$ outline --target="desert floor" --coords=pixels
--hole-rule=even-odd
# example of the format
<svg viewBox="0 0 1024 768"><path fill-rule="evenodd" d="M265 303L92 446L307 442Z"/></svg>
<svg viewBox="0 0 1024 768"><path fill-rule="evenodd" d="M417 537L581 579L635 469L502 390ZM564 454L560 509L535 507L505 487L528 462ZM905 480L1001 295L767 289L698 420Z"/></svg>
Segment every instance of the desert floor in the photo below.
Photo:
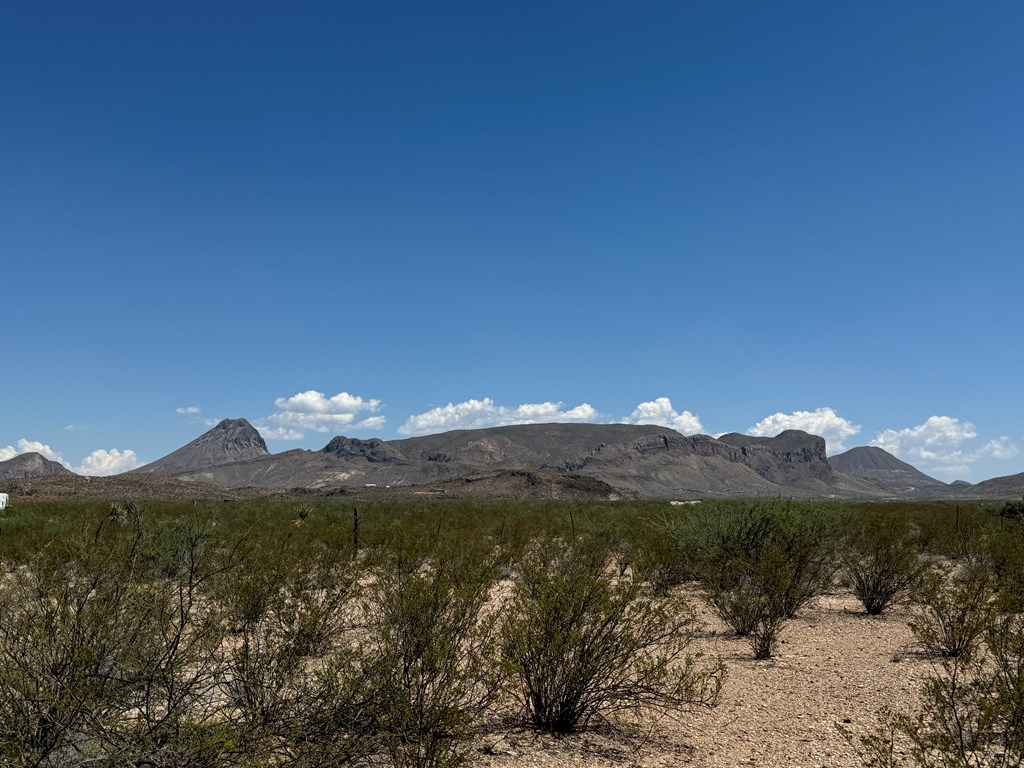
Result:
<svg viewBox="0 0 1024 768"><path fill-rule="evenodd" d="M784 626L776 659L756 662L745 640L733 636L709 611L700 611L707 628L694 650L720 655L730 671L718 707L645 722L634 727L555 738L497 723L474 745L469 764L480 766L600 766L730 768L737 766L776 766L788 768L846 768L863 764L836 726L839 722L855 734L872 731L879 708L914 709L922 683L934 663L918 652L907 624L910 614L900 607L880 617L869 617L850 593L839 591L820 598Z"/></svg>

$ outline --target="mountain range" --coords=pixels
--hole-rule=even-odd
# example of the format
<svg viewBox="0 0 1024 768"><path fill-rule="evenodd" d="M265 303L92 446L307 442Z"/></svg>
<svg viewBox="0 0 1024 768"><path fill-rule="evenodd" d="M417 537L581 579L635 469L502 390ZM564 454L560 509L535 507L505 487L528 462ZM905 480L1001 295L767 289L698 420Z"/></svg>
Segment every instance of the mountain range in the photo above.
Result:
<svg viewBox="0 0 1024 768"><path fill-rule="evenodd" d="M457 431L391 441L335 437L319 450L298 449L272 454L258 431L246 419L227 419L174 452L127 474L136 477L167 477L208 487L263 493L301 489L312 492L376 489L461 496L524 497L597 497L686 498L777 496L804 498L1009 498L1024 495L1024 473L977 483L943 483L877 447L859 447L827 458L824 438L792 429L770 438L731 433L716 438L705 435L685 436L669 428L653 425L605 424L532 424ZM0 464L0 479L70 473L67 469L36 454L24 454Z"/></svg>

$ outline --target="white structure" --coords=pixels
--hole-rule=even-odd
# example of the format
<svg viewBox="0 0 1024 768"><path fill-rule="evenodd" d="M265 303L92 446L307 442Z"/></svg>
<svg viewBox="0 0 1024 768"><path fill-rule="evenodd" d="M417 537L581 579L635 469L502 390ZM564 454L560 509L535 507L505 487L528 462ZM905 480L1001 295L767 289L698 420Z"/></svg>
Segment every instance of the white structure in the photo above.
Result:
<svg viewBox="0 0 1024 768"><path fill-rule="evenodd" d="M7 493L0 493L0 510L5 509L7 505L9 497Z"/></svg>

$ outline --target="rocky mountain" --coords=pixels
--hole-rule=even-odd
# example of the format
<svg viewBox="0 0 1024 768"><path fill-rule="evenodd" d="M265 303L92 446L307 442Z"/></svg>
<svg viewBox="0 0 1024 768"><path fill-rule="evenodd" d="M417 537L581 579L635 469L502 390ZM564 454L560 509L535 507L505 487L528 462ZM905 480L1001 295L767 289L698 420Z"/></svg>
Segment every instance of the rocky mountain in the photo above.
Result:
<svg viewBox="0 0 1024 768"><path fill-rule="evenodd" d="M0 461L0 480L6 480L18 478L33 478L66 475L73 475L73 473L60 463L48 459L36 452L27 452L5 461Z"/></svg>
<svg viewBox="0 0 1024 768"><path fill-rule="evenodd" d="M890 492L872 480L836 472L826 458L823 438L792 430L770 439L734 434L717 439L704 435L686 436L662 426L615 424L535 424L457 431L393 441L369 440L335 437L320 451L294 450L272 455L263 451L251 458L227 463L223 449L208 455L218 460L204 466L192 443L166 458L185 453L192 462L188 468L173 468L165 458L142 469L228 488L312 488L422 485L507 471L548 472L577 475L607 484L615 493L645 497L693 498L714 496L883 497ZM500 484L507 485L508 477L501 477Z"/></svg>
<svg viewBox="0 0 1024 768"><path fill-rule="evenodd" d="M948 494L952 489L946 484L921 472L914 467L880 448L872 446L864 446L855 448L829 458L829 462L836 471L849 475L874 480L894 493L903 495L938 494Z"/></svg>
<svg viewBox="0 0 1024 768"><path fill-rule="evenodd" d="M225 419L210 430L186 445L153 462L133 471L137 473L158 473L170 476L178 476L205 470L227 464L261 459L270 456L265 442L257 430L246 419Z"/></svg>
<svg viewBox="0 0 1024 768"><path fill-rule="evenodd" d="M962 490L965 495L973 497L986 497L1008 499L1017 499L1024 498L1024 472L1013 475L998 477L983 481L967 487Z"/></svg>

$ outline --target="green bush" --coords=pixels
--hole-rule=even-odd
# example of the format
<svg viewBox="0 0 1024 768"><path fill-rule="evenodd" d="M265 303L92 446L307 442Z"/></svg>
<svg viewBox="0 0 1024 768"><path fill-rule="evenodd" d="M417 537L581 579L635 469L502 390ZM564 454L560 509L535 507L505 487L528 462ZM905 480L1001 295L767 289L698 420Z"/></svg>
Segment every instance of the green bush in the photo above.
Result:
<svg viewBox="0 0 1024 768"><path fill-rule="evenodd" d="M846 566L854 593L870 615L878 615L894 604L910 596L922 584L929 565L919 553L910 527L904 518L887 517L863 522L847 553Z"/></svg>
<svg viewBox="0 0 1024 768"><path fill-rule="evenodd" d="M846 737L858 747L866 766L881 768L1001 768L1024 765L1024 616L993 614L984 634L984 642L980 652L945 658L929 677L921 692L920 705L913 713L884 711L878 732L858 738L840 728Z"/></svg>
<svg viewBox="0 0 1024 768"><path fill-rule="evenodd" d="M527 721L543 732L565 733L587 727L595 718L604 718L642 706L665 709L715 703L726 672L720 662L707 664L686 653L698 627L692 608L679 597L649 594L640 580L617 575L615 552L605 543L583 536L571 543L552 540L539 543L522 562L502 632L502 659L512 693L521 701Z"/></svg>
<svg viewBox="0 0 1024 768"><path fill-rule="evenodd" d="M178 765L210 765L230 746L219 720L216 691L219 684L215 659L224 638L217 612L203 607L203 587L213 573L205 545L207 533L198 526L179 525L172 531L147 531L137 516L124 524L101 526L89 540L41 554L28 566L18 570L0 589L0 751L11 765L87 764L115 757L123 764ZM143 556L155 541L174 539L175 566L168 560Z"/></svg>
<svg viewBox="0 0 1024 768"><path fill-rule="evenodd" d="M686 525L673 530L674 537L695 548L703 593L722 619L739 635L747 637L757 658L768 658L773 654L783 623L832 584L839 562L839 547L844 533L845 519L837 510L820 506L773 500L740 507L710 507L702 519L692 515Z"/></svg>
<svg viewBox="0 0 1024 768"><path fill-rule="evenodd" d="M412 557L400 549L376 573L377 578L364 603L369 638L365 657L371 683L377 694L374 718L383 745L395 766L423 767L456 765L464 761L460 748L498 692L498 684L493 660L497 613L484 607L497 576L496 559L489 547L467 544L459 549L438 546L430 558L422 558L420 547L411 547Z"/></svg>
<svg viewBox="0 0 1024 768"><path fill-rule="evenodd" d="M327 762L346 762L371 754L378 744L366 712L373 698L360 657L350 647L349 634L355 619L355 604L361 572L345 553L320 547L300 548L293 537L286 536L268 558L264 547L242 548L235 554L244 565L218 580L217 598L223 602L225 616L233 634L222 662L225 689L238 739L248 754L277 755L296 765L315 765Z"/></svg>
<svg viewBox="0 0 1024 768"><path fill-rule="evenodd" d="M947 657L970 656L988 626L993 612L993 589L991 572L984 566L974 565L953 577L936 573L929 573L920 592L918 613L908 624L920 643L932 654Z"/></svg>

